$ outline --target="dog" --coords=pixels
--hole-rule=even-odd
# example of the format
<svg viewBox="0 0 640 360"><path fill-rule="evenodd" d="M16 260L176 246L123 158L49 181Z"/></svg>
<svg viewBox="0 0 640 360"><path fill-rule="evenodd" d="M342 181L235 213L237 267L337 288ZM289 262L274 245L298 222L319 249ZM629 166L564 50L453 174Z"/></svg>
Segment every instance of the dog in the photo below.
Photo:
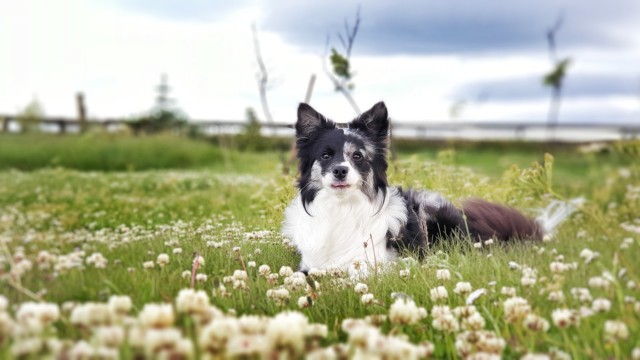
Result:
<svg viewBox="0 0 640 360"><path fill-rule="evenodd" d="M498 242L511 242L525 240L539 241L552 229L542 222L524 215L516 209L479 199L469 199L459 209L439 193L427 190L406 190L388 185L386 173L390 123L386 106L382 101L350 122L346 128L341 128L305 103L299 104L295 126L297 155L299 162L298 194L285 210L282 234L291 241L301 255L299 270L305 273L312 269L324 269L335 266L345 269L351 274L367 273L367 268L394 260L402 249L417 252L421 258L434 245L457 236L469 238L475 242L493 239ZM565 211L550 222L557 224L568 215Z"/></svg>

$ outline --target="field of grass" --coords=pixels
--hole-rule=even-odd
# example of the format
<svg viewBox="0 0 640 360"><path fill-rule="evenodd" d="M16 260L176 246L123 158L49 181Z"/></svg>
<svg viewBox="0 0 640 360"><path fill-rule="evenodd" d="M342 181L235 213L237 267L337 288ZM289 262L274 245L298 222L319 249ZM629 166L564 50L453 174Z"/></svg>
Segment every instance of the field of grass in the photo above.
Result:
<svg viewBox="0 0 640 360"><path fill-rule="evenodd" d="M421 261L407 253L383 272L365 279L351 279L338 269L313 273L307 280L294 273L300 257L278 233L284 207L295 194L293 174L283 174L277 153L220 153L222 161L199 168L111 172L70 170L56 165L30 171L0 170L0 358L238 358L337 358L356 357L402 359L427 357L438 358L640 358L640 266L636 258L640 245L640 156L613 148L603 155L582 155L566 150L553 157L530 151L453 151L401 153L388 176L393 184L440 191L457 203L468 196L478 196L516 206L531 214L553 201L585 196L586 202L547 242L505 248L488 242L478 249L461 238L432 251Z"/></svg>

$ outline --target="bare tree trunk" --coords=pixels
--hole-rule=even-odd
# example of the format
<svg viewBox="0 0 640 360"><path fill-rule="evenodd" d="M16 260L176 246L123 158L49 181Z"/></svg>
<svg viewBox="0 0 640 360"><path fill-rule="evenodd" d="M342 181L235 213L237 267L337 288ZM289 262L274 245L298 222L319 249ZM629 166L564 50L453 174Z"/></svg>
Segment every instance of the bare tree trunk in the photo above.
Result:
<svg viewBox="0 0 640 360"><path fill-rule="evenodd" d="M256 59L259 68L258 79L258 85L263 113L267 122L273 125L273 118L269 106L266 93L268 88L269 82L268 72L263 60L261 53L257 30L255 24L252 24L253 40ZM274 136L276 131L275 127L272 127L272 132Z"/></svg>

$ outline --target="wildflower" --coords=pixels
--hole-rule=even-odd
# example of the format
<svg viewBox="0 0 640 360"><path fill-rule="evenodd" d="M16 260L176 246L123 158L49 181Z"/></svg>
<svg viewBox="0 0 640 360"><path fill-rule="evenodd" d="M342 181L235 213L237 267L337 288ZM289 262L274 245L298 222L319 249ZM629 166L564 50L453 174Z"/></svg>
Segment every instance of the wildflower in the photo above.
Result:
<svg viewBox="0 0 640 360"><path fill-rule="evenodd" d="M265 264L258 266L258 273L263 276L265 277L269 275L271 271L269 266Z"/></svg>
<svg viewBox="0 0 640 360"><path fill-rule="evenodd" d="M107 347L112 348L116 348L120 346L124 341L125 335L123 326L99 326L101 327L96 327L93 331L95 339L98 345Z"/></svg>
<svg viewBox="0 0 640 360"><path fill-rule="evenodd" d="M240 328L239 321L233 318L223 317L224 318L217 319L211 322L201 330L198 342L201 349L210 354L215 355L222 355L228 341L236 337L240 334Z"/></svg>
<svg viewBox="0 0 640 360"><path fill-rule="evenodd" d="M304 339L306 327L308 326L308 318L299 312L287 311L278 314L271 320L267 326L265 334L266 342L266 348L270 350L280 350L285 349L294 354L301 355L304 348Z"/></svg>
<svg viewBox="0 0 640 360"><path fill-rule="evenodd" d="M301 308L302 309L311 306L311 304L309 300L309 297L305 296L301 296L300 298L299 296L298 303L297 301L299 308Z"/></svg>
<svg viewBox="0 0 640 360"><path fill-rule="evenodd" d="M87 257L86 262L89 265L93 265L97 268L106 268L108 261L101 253L97 252L96 252Z"/></svg>
<svg viewBox="0 0 640 360"><path fill-rule="evenodd" d="M362 304L369 305L373 303L375 299L374 295L370 293L366 293L361 296L361 302Z"/></svg>
<svg viewBox="0 0 640 360"><path fill-rule="evenodd" d="M296 272L288 276L284 279L284 284L289 290L294 291L300 290L305 288L307 284L305 275L300 272Z"/></svg>
<svg viewBox="0 0 640 360"><path fill-rule="evenodd" d="M236 280L240 280L244 281L248 279L248 275L246 271L242 270L235 270L233 275L233 279Z"/></svg>
<svg viewBox="0 0 640 360"><path fill-rule="evenodd" d="M189 315L198 314L204 314L208 310L209 302L209 298L207 294L202 290L187 289L183 289L179 291L179 292L175 302L177 312L182 313L191 314Z"/></svg>
<svg viewBox="0 0 640 360"><path fill-rule="evenodd" d="M143 268L146 269L150 269L154 267L154 262L152 261L147 261L143 263Z"/></svg>
<svg viewBox="0 0 640 360"><path fill-rule="evenodd" d="M203 283L207 281L208 277L207 275L202 273L198 273L197 275L196 273L195 280L198 281L199 283Z"/></svg>
<svg viewBox="0 0 640 360"><path fill-rule="evenodd" d="M413 300L398 298L390 307L388 316L391 323L396 324L408 325L416 323L426 316L426 310L418 308Z"/></svg>
<svg viewBox="0 0 640 360"><path fill-rule="evenodd" d="M434 318L432 322L432 326L437 330L449 333L459 331L459 324L457 319L450 312L449 314L442 315Z"/></svg>
<svg viewBox="0 0 640 360"><path fill-rule="evenodd" d="M552 319L555 325L561 328L566 328L572 325L579 325L579 318L574 310L566 309L559 309L553 310L552 315Z"/></svg>
<svg viewBox="0 0 640 360"><path fill-rule="evenodd" d="M185 270L181 273L181 277L184 279L191 278L192 272L189 270Z"/></svg>
<svg viewBox="0 0 640 360"><path fill-rule="evenodd" d="M287 289L283 288L278 288L280 289L269 289L266 294L267 298L274 300L277 305L283 305L289 300L290 296L289 292Z"/></svg>
<svg viewBox="0 0 640 360"><path fill-rule="evenodd" d="M611 303L608 299L604 298L597 298L593 301L592 306L592 310L596 312L604 313L609 311L611 307Z"/></svg>
<svg viewBox="0 0 640 360"><path fill-rule="evenodd" d="M235 247L233 247L232 250L233 252L238 253L241 251L241 248L237 246Z"/></svg>
<svg viewBox="0 0 640 360"><path fill-rule="evenodd" d="M547 298L547 300L554 302L559 302L561 303L565 301L565 297L563 292L560 290L556 290L558 291L553 291L549 292L549 294Z"/></svg>
<svg viewBox="0 0 640 360"><path fill-rule="evenodd" d="M513 261L509 261L508 264L509 268L512 270L516 270L521 268L519 264Z"/></svg>
<svg viewBox="0 0 640 360"><path fill-rule="evenodd" d="M588 281L589 286L593 288L598 288L607 290L610 286L610 282L604 277L600 276L594 276L596 277L591 277Z"/></svg>
<svg viewBox="0 0 640 360"><path fill-rule="evenodd" d="M629 335L629 331L625 323L621 321L615 320L606 320L604 327L604 335L608 342L615 342L618 340L626 340Z"/></svg>
<svg viewBox="0 0 640 360"><path fill-rule="evenodd" d="M451 275L448 269L438 269L436 272L436 278L440 280L450 280Z"/></svg>
<svg viewBox="0 0 640 360"><path fill-rule="evenodd" d="M290 266L282 266L279 271L279 275L283 277L287 277L292 275L294 273Z"/></svg>
<svg viewBox="0 0 640 360"><path fill-rule="evenodd" d="M254 261L248 261L247 263L247 267L250 268L255 268L256 266L256 262Z"/></svg>
<svg viewBox="0 0 640 360"><path fill-rule="evenodd" d="M576 299L581 302L591 302L592 298L589 289L585 288L572 288L571 291L572 296Z"/></svg>
<svg viewBox="0 0 640 360"><path fill-rule="evenodd" d="M501 288L501 294L509 297L513 297L516 296L516 289L513 287L506 287L506 286Z"/></svg>
<svg viewBox="0 0 640 360"><path fill-rule="evenodd" d="M248 289L248 287L247 283L243 280L233 280L233 288L236 289L240 290L244 290Z"/></svg>
<svg viewBox="0 0 640 360"><path fill-rule="evenodd" d="M430 292L431 299L435 302L441 300L446 300L448 297L448 293L445 287L443 286L438 286L438 287L431 289Z"/></svg>
<svg viewBox="0 0 640 360"><path fill-rule="evenodd" d="M157 264L161 267L162 267L166 266L169 262L169 258L168 254L164 253L160 254L159 254L156 260Z"/></svg>
<svg viewBox="0 0 640 360"><path fill-rule="evenodd" d="M640 347L636 347L632 350L631 357L634 360L640 360Z"/></svg>
<svg viewBox="0 0 640 360"><path fill-rule="evenodd" d="M182 254L182 248L178 248L180 247L176 248L173 248L172 253L175 255Z"/></svg>
<svg viewBox="0 0 640 360"><path fill-rule="evenodd" d="M368 287L366 284L362 283L357 283L359 284L356 284L354 289L356 293L363 294L367 293L368 291Z"/></svg>
<svg viewBox="0 0 640 360"><path fill-rule="evenodd" d="M319 277L323 277L327 275L326 270L322 269L313 268L308 271L309 276L316 278Z"/></svg>
<svg viewBox="0 0 640 360"><path fill-rule="evenodd" d="M9 302L7 298L5 296L1 295L0 296L0 313L6 311L8 308Z"/></svg>
<svg viewBox="0 0 640 360"><path fill-rule="evenodd" d="M408 279L410 275L410 270L408 269L404 269L399 271L399 276L403 279Z"/></svg>
<svg viewBox="0 0 640 360"><path fill-rule="evenodd" d="M205 261L204 257L200 256L199 256L194 259L194 263L196 263L201 267L205 266Z"/></svg>
<svg viewBox="0 0 640 360"><path fill-rule="evenodd" d="M143 310L138 314L138 319L141 325L145 328L167 328L173 325L174 321L174 314L172 304L157 304L149 303L144 305Z"/></svg>
<svg viewBox="0 0 640 360"><path fill-rule="evenodd" d="M456 307L453 311L453 312L456 316L457 317L467 318L476 313L477 313L477 308L473 305L464 305L466 306L462 306Z"/></svg>
<svg viewBox="0 0 640 360"><path fill-rule="evenodd" d="M113 320L113 313L109 304L88 302L75 306L71 312L70 318L70 322L75 325L89 328L90 327L111 325Z"/></svg>
<svg viewBox="0 0 640 360"><path fill-rule="evenodd" d="M472 291L472 287L470 283L468 282L457 282L453 291L455 294L464 296L468 294Z"/></svg>
<svg viewBox="0 0 640 360"><path fill-rule="evenodd" d="M510 323L514 323L519 320L524 318L524 317L531 312L531 308L526 299L519 297L512 297L505 300L503 304L505 320Z"/></svg>
<svg viewBox="0 0 640 360"><path fill-rule="evenodd" d="M17 322L30 333L35 335L40 333L45 328L55 321L60 317L60 311L58 305L53 303L45 303L26 302L21 303L15 315Z"/></svg>
<svg viewBox="0 0 640 360"><path fill-rule="evenodd" d="M534 314L527 314L523 321L523 325L525 328L533 331L544 332L548 331L549 327L549 322L544 318Z"/></svg>
<svg viewBox="0 0 640 360"><path fill-rule="evenodd" d="M598 252L594 252L587 248L586 248L581 251L579 256L584 259L585 263L588 264L600 257L600 255Z"/></svg>
<svg viewBox="0 0 640 360"><path fill-rule="evenodd" d="M108 303L109 308L113 315L125 315L129 313L132 308L132 301L130 297L126 295L120 296L114 295L109 298Z"/></svg>
<svg viewBox="0 0 640 360"><path fill-rule="evenodd" d="M462 319L462 328L466 330L475 331L477 331L483 329L485 325L485 320L477 311L469 316Z"/></svg>
<svg viewBox="0 0 640 360"><path fill-rule="evenodd" d="M631 290L635 289L636 288L636 284L635 281L631 280L629 280L626 285L627 288Z"/></svg>

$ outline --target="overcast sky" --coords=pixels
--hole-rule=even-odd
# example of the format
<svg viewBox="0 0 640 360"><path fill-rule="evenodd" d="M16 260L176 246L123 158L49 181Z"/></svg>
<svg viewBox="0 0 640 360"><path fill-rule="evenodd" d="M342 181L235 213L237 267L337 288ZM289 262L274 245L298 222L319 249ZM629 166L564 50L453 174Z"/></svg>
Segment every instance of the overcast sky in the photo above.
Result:
<svg viewBox="0 0 640 360"><path fill-rule="evenodd" d="M542 84L542 76L552 68L544 33L563 15L564 23L557 36L559 57L571 57L560 121L640 122L640 0L585 1L439 0L406 1L382 0L368 2L340 0L309 1L289 0L254 1L164 0L25 0L0 2L0 113L15 113L37 98L48 115L75 116L75 93L83 90L91 117L128 117L141 114L154 106L154 88L166 72L177 106L193 119L244 120L247 106L261 113L250 24L257 24L263 53L274 84L267 96L277 122L294 122L296 106L304 97L310 75L318 77L310 105L337 121L348 121L356 114L342 96L336 93L323 71L322 62L327 36L331 46L341 47L336 34L342 30L346 19L352 24L359 5L362 23L352 51L352 67L355 72L353 96L363 110L380 100L386 101L391 117L397 121L440 121L450 119L453 104L465 103L458 115L463 120L546 120L550 93Z"/></svg>

